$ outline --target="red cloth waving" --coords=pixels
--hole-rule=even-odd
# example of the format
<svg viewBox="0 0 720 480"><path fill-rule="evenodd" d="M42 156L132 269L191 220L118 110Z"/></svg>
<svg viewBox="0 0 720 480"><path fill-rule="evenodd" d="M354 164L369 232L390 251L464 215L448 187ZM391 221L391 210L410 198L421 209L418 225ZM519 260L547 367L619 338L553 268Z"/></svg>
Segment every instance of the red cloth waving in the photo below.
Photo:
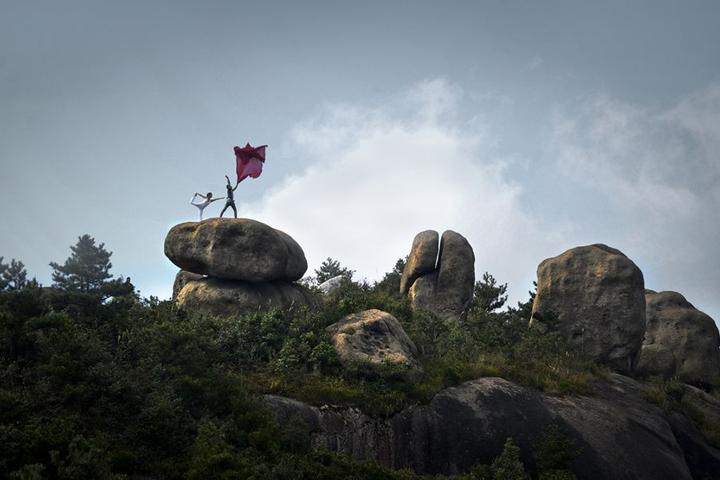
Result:
<svg viewBox="0 0 720 480"><path fill-rule="evenodd" d="M248 142L246 146L241 148L237 146L233 147L236 157L237 183L248 177L256 178L260 176L265 159L265 150L267 145L252 147Z"/></svg>

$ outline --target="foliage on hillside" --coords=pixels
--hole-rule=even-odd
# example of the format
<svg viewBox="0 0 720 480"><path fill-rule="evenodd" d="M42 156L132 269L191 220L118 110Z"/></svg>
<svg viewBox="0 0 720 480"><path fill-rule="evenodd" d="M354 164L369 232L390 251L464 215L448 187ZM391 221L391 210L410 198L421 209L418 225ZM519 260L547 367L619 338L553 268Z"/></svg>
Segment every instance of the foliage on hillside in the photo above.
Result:
<svg viewBox="0 0 720 480"><path fill-rule="evenodd" d="M279 425L258 400L261 393L280 393L312 403L360 406L370 414L388 416L411 404L426 403L441 389L482 375L501 376L557 394L588 391L591 381L604 373L569 352L556 337L538 335L526 328L527 303L503 312L492 312L505 291L488 274L476 289L484 294L462 324L443 324L426 315L412 313L406 300L398 294L402 260L377 285L347 281L324 302L320 311L273 312L226 319L179 313L170 302L139 298L128 281L96 278L109 274L109 255L96 257L101 269L77 269L91 274L93 281L77 280L46 289L33 282L0 291L0 472L11 479L78 478L407 479L429 478L405 471L391 471L373 464L360 464L333 454L309 451L309 435L302 425ZM377 370L341 368L325 328L343 316L368 308L378 308L396 315L418 346L425 374L413 376L403 369L388 367ZM539 478L574 478L565 468L573 449L558 431L550 429L535 447ZM453 477L465 480L527 478L511 438L492 465L479 465L470 474Z"/></svg>

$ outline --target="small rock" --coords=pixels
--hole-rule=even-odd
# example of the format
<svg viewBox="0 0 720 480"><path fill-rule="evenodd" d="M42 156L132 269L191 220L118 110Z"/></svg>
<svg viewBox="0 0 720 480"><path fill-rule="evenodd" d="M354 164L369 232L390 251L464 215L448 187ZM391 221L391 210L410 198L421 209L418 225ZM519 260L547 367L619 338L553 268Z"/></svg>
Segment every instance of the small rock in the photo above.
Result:
<svg viewBox="0 0 720 480"><path fill-rule="evenodd" d="M376 309L372 309L348 315L326 329L332 336L331 340L340 358L341 362L347 366L359 363L367 363L377 365L384 363L402 365L418 370L420 366L416 358L417 350L415 345L406 333L397 319L388 313Z"/></svg>
<svg viewBox="0 0 720 480"><path fill-rule="evenodd" d="M318 287L322 292L323 294L328 295L337 290L342 284L346 277L342 275L338 275L327 280L319 285Z"/></svg>

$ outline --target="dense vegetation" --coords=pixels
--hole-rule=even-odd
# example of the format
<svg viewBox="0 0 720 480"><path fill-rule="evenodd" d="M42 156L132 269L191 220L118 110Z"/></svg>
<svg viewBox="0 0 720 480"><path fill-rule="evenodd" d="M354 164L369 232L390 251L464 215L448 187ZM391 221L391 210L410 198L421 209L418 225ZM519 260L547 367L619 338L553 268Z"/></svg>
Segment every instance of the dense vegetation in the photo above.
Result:
<svg viewBox="0 0 720 480"><path fill-rule="evenodd" d="M352 281L352 273L329 258L322 268L343 274L345 281L316 311L269 312L228 319L182 314L169 302L139 298L128 279L111 279L109 254L90 237L83 236L64 265L53 264L55 285L45 289L14 268L13 277L23 280L3 282L0 294L0 476L18 479L61 478L108 478L407 479L424 478L410 472L394 472L372 464L360 464L330 453L310 451L308 433L302 424L279 426L258 400L260 393L285 394L311 403L361 406L367 413L388 416L411 404L428 402L440 389L480 376L501 376L553 393L584 392L603 371L568 352L556 337L538 335L525 328L530 303L498 312L504 305L506 287L487 274L476 286L474 303L466 319L457 324L442 324L425 315L412 313L406 300L398 294L402 260L380 281L372 285ZM368 308L382 308L399 318L418 347L425 374L410 376L406 370L388 367L378 370L341 368L324 328L347 314ZM536 448L539 478L575 478L564 468L574 452L561 432L551 426ZM528 477L510 438L493 464L479 466L463 479L511 479Z"/></svg>

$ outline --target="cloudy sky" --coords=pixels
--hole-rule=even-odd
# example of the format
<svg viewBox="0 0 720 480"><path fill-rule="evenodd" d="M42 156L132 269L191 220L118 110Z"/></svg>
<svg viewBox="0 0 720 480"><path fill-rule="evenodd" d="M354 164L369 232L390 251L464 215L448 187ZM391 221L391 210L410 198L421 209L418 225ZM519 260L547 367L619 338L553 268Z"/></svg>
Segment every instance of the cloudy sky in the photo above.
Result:
<svg viewBox="0 0 720 480"><path fill-rule="evenodd" d="M720 320L720 2L668 1L628 2L334 1L320 2L0 0L0 188L3 194L0 257L21 259L41 282L50 283L50 261L63 261L79 235L89 233L113 252L114 273L130 276L144 295L169 296L175 268L163 255L163 237L172 224L196 218L197 211L187 203L194 191L223 193L224 175L233 172L233 145L268 143L268 160L262 177L242 183L237 192L240 213L287 231L303 246L312 269L329 255L374 281L407 254L414 234L423 229L453 229L465 235L475 248L477 275L487 270L509 285L513 301L526 299L538 263L573 246L601 242L621 249L644 270L647 288L679 291L698 307ZM216 216L220 201L207 211Z"/></svg>

